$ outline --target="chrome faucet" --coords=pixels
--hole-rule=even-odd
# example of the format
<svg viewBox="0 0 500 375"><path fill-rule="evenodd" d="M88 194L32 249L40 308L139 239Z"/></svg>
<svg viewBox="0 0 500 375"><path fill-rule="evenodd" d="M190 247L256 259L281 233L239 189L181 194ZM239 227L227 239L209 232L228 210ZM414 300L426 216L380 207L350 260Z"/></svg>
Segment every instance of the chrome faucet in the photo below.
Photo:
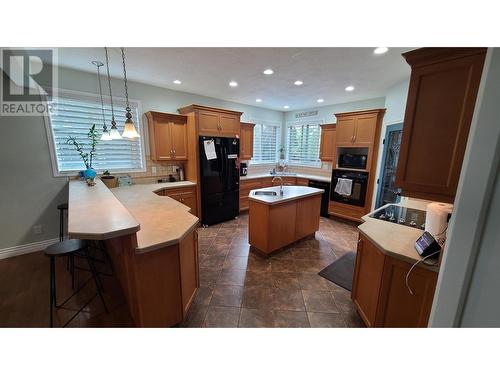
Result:
<svg viewBox="0 0 500 375"><path fill-rule="evenodd" d="M278 176L277 176L272 179L272 183L274 186L274 181L277 179L281 180L280 181L280 195L283 196L283 181L282 177Z"/></svg>

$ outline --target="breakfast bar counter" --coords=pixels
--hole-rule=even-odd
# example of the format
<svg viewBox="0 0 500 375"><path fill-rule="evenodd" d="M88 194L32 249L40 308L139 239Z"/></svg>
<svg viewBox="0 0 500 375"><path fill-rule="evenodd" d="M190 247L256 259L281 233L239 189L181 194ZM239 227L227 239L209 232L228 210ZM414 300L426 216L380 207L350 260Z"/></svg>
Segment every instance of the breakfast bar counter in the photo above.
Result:
<svg viewBox="0 0 500 375"><path fill-rule="evenodd" d="M109 189L98 179L95 186L87 186L86 182L76 180L69 183L68 224L68 234L72 238L103 241L113 264L116 277L119 281L128 304L129 310L136 325L142 327L170 327L182 322L192 302L199 283L197 240L196 228L198 223L198 218L190 213L190 208L170 197L156 194L164 190L196 186L191 182L184 182L127 186Z"/></svg>

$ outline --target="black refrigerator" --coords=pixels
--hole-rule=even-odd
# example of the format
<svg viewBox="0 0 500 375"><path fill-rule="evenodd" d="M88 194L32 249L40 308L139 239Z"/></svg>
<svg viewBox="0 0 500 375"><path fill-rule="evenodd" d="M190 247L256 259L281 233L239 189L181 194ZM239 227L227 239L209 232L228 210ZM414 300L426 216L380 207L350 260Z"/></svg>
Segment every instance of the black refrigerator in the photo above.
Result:
<svg viewBox="0 0 500 375"><path fill-rule="evenodd" d="M239 147L239 139L234 138L199 136L200 171L201 203L202 214L200 222L204 225L211 225L236 218L239 214L239 169L238 165Z"/></svg>

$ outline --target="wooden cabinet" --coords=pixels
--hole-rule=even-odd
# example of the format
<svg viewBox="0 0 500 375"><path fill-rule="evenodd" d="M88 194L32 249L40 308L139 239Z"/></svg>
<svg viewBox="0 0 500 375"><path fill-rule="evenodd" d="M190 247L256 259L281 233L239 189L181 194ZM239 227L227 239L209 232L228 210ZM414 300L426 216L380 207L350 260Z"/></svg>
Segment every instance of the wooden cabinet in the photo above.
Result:
<svg viewBox="0 0 500 375"><path fill-rule="evenodd" d="M266 186L263 185L264 179L253 179L249 180L240 180L239 202L239 207L240 211L248 210L249 206L248 199L249 192L254 189L259 189Z"/></svg>
<svg viewBox="0 0 500 375"><path fill-rule="evenodd" d="M309 179L297 177L296 180L296 185L301 186L308 186L309 184Z"/></svg>
<svg viewBox="0 0 500 375"><path fill-rule="evenodd" d="M186 126L187 120L186 116L174 114L155 112L150 112L145 113L148 120L148 125L151 159L157 161L169 161L173 160L184 161L188 159L187 135Z"/></svg>
<svg viewBox="0 0 500 375"><path fill-rule="evenodd" d="M375 135L379 118L379 110L371 110L367 111L363 111L339 114L335 114L337 118L336 135L336 146L353 147L367 147L373 144L375 140Z"/></svg>
<svg viewBox="0 0 500 375"><path fill-rule="evenodd" d="M190 211L194 216L198 216L197 213L197 204L196 193L196 189L193 185L193 187L187 187L171 189L167 189L163 190L162 195L164 195L174 199L187 206L191 209Z"/></svg>
<svg viewBox="0 0 500 375"><path fill-rule="evenodd" d="M408 281L413 293L408 290L405 280L406 275L413 264L395 258L382 252L366 237L360 234L359 238L353 282L352 299L360 315L367 326L372 327L426 327L430 313L436 285L438 273L422 267L413 268Z"/></svg>
<svg viewBox="0 0 500 375"><path fill-rule="evenodd" d="M183 316L186 316L188 310L194 300L196 291L199 285L199 271L197 235L197 231L194 230L179 243L179 262L181 271L180 275L181 287L181 298L182 302Z"/></svg>
<svg viewBox="0 0 500 375"><path fill-rule="evenodd" d="M240 132L240 118L242 113L234 111L198 105L191 105L179 109L180 114L185 114L194 113L197 127L197 133L200 135L212 136L231 137L239 136Z"/></svg>
<svg viewBox="0 0 500 375"><path fill-rule="evenodd" d="M329 161L334 162L335 158L336 144L336 124L322 124L321 127L320 150L320 160L325 161Z"/></svg>
<svg viewBox="0 0 500 375"><path fill-rule="evenodd" d="M245 123L241 122L240 125L240 154L239 156L241 160L250 160L253 156L253 140L254 130L255 124L249 123Z"/></svg>
<svg viewBox="0 0 500 375"><path fill-rule="evenodd" d="M412 68L399 158L396 177L396 186L401 188L404 195L423 199L453 202L459 178L486 53L486 48L424 48L402 54Z"/></svg>

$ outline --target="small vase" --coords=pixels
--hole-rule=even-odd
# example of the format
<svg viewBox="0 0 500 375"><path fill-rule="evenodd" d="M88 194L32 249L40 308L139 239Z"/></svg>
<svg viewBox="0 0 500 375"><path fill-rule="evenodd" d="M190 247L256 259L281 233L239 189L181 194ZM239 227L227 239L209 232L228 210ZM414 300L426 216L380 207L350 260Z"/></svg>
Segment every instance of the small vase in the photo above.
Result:
<svg viewBox="0 0 500 375"><path fill-rule="evenodd" d="M86 181L89 186L94 186L95 184L95 179L97 174L96 174L95 170L91 168L87 168L84 172L84 177Z"/></svg>

